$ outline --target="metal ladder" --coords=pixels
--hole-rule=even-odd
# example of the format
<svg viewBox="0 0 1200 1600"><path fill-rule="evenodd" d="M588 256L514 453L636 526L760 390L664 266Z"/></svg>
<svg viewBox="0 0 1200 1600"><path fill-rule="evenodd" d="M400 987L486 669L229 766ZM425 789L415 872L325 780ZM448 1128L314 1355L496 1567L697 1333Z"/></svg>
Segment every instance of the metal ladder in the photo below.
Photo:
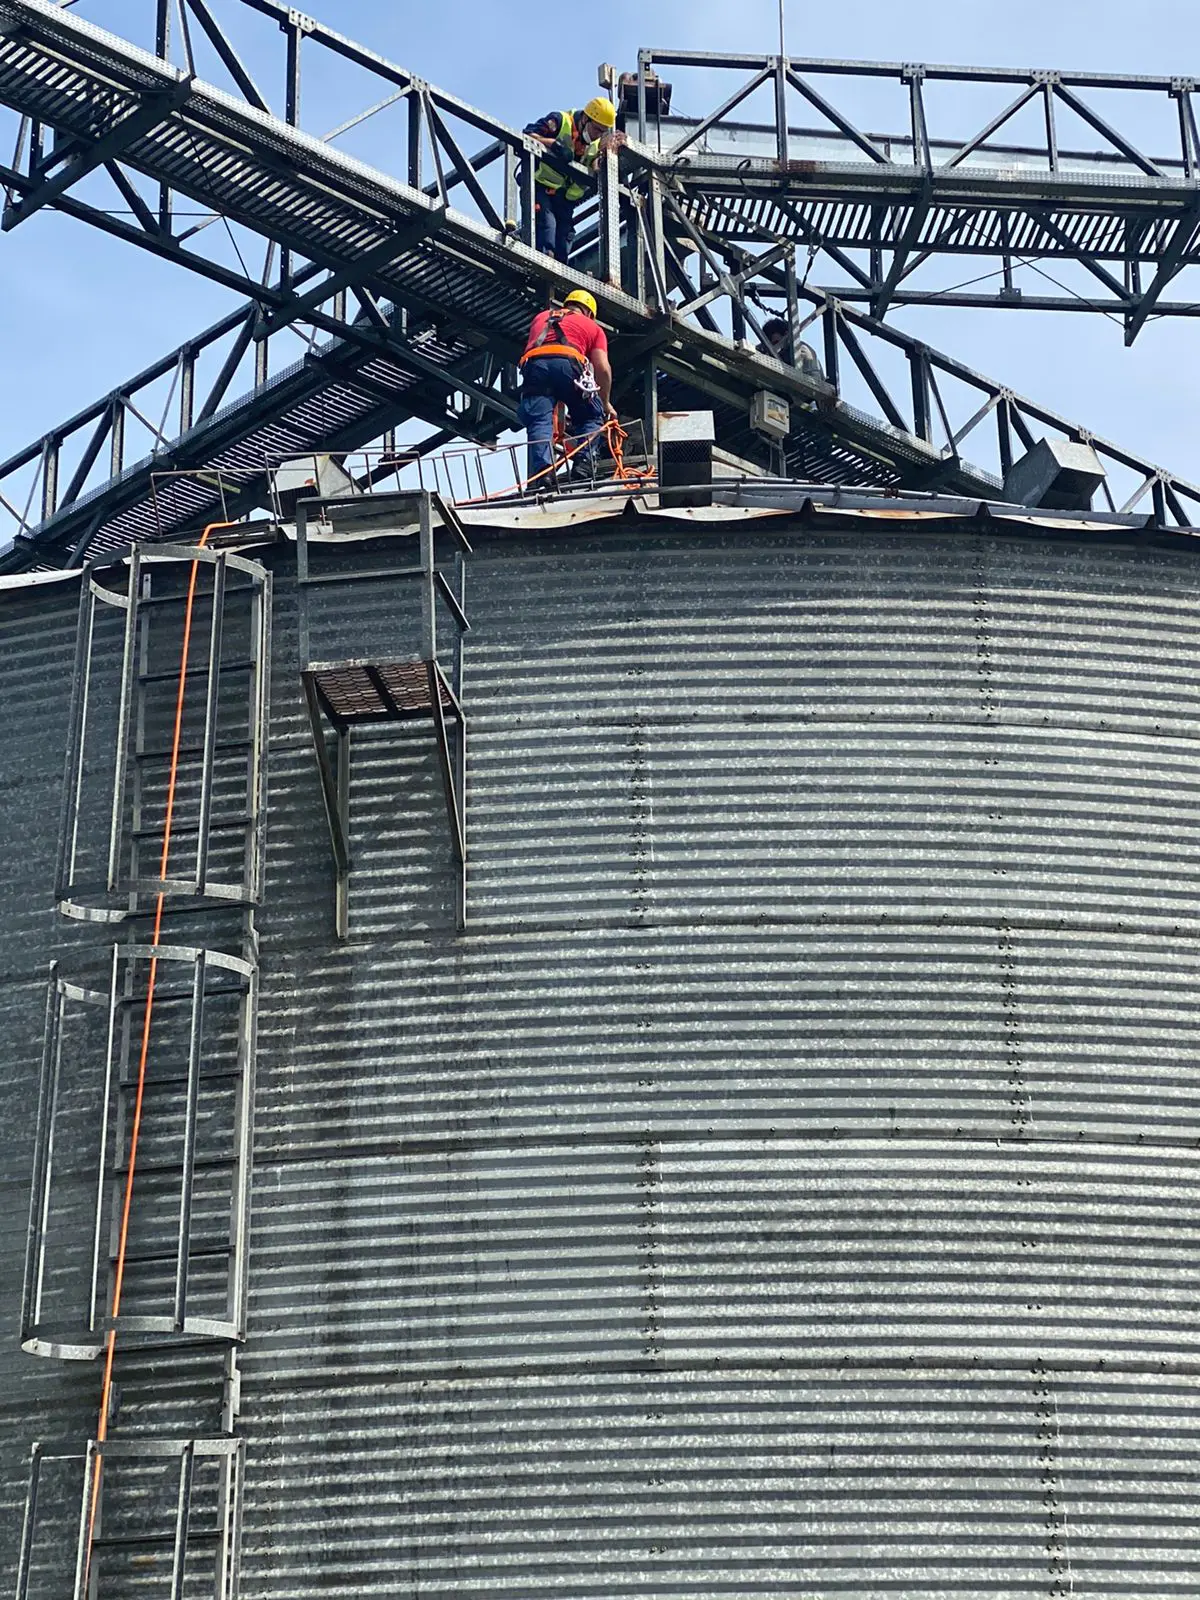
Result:
<svg viewBox="0 0 1200 1600"><path fill-rule="evenodd" d="M235 1600L244 1451L236 1432L239 1346L244 1339L258 987L254 911L262 895L271 582L264 567L231 550L134 548L123 566L83 574L55 896L62 914L91 924L125 924L122 940L107 947L104 977L66 978L55 964L48 987L21 1322L21 1345L33 1356L106 1365L95 1435L75 1451L33 1443L15 1600L108 1600L133 1581L174 1600L200 1593ZM220 1388L204 1409L220 1420L217 1432L188 1432L141 1421L123 1433L116 1371L151 1373L148 1415L166 1357L200 1360ZM195 619L196 650L185 657L183 643Z"/></svg>
<svg viewBox="0 0 1200 1600"><path fill-rule="evenodd" d="M256 904L261 898L265 788L265 736L270 648L269 580L262 566L230 551L151 546L131 550L126 583L114 587L108 571L85 571L80 606L55 896L60 912L82 920L121 921L136 904L135 896L162 893L196 903ZM146 855L160 838L164 782L178 674L178 635L174 621L187 599L180 584L153 581L194 560L212 576L196 595L196 609L209 612L203 657L188 668L186 713L201 710L200 736L181 746L184 810L173 819L173 869L166 881L147 871ZM123 615L120 690L102 705L96 657L113 638L104 613ZM90 797L85 790L85 776L107 734L113 743L112 783ZM214 781L219 771L231 798L227 812L214 809ZM246 687L232 716L228 683L244 679ZM241 612L235 634L229 613L236 606ZM188 871L177 869L184 854Z"/></svg>
<svg viewBox="0 0 1200 1600"><path fill-rule="evenodd" d="M154 1347L165 1339L240 1341L245 1329L246 1255L257 979L254 964L221 951L165 945L115 944L111 951L111 980L106 993L65 981L54 963L48 994L22 1309L21 1344L28 1353L68 1360L94 1360L104 1348L138 1082L136 1058L145 1015L149 964L157 962L154 1014L158 1032L142 1091L144 1121L137 1172L141 1187L132 1249L128 1250L120 1328L128 1348ZM70 1082L64 1056L77 1063L81 1049L89 1054L99 1047L103 1069L93 1088Z"/></svg>

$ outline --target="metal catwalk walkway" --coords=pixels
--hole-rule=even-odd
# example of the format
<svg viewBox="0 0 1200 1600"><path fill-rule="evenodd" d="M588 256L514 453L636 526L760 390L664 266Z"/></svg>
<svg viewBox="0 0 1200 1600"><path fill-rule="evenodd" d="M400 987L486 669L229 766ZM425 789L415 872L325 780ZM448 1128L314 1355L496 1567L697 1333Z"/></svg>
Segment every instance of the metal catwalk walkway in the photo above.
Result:
<svg viewBox="0 0 1200 1600"><path fill-rule="evenodd" d="M217 326L229 344L225 384L250 346L301 322L323 338L304 359L222 409L220 383L197 417L184 384L176 433L156 429L154 456L127 465L119 430L141 378L0 466L0 495L9 473L38 467L37 522L5 499L23 534L7 565L63 564L261 503L266 465L295 450L352 448L413 417L428 419L437 434L488 440L515 421L510 374L533 311L582 275L536 252L512 230L479 179L485 165L504 158L509 216L530 180L530 149L522 136L374 57L371 66L398 86L432 145L437 182L425 184L410 141L408 183L374 170L268 113L243 70L233 74L246 98L230 96L43 0L0 0L0 100L36 129L25 164L0 170L9 198L6 229L49 205L246 294L247 307ZM614 336L614 365L627 384L626 407L700 403L714 408L720 444L740 455L763 454L746 421L753 393L768 387L791 401L790 468L818 480L940 489L996 498L1006 464L1048 429L1096 445L1107 465L1125 473L1121 510L1150 497L1159 519L1190 525L1200 490L820 290L795 281L792 239L756 256L724 232L696 228L696 188L676 182L677 155L658 158L639 143L623 186L610 162L590 257L599 276L586 279ZM712 311L722 298L732 307L732 328L754 342L766 292L821 320L827 372L856 370L883 419L840 402L798 370L758 356L726 335ZM155 214L131 177L273 241L288 266L275 283L258 282L212 247L213 230L195 246L172 229L169 205ZM252 8L343 52L364 51L271 0L252 0ZM107 173L123 192L132 221L81 198L80 182ZM1190 164L1145 182L1178 217L1180 195L1197 193ZM493 146L469 160L448 131L450 115L495 136ZM151 370L180 369L218 333L210 329ZM204 468L220 478L227 499L194 478L156 481L153 474ZM992 471L964 458L994 428ZM97 484L94 464L109 444L112 479ZM898 388L872 354L881 349L904 376ZM968 398L964 421L946 398L951 385ZM1087 175L1055 179L1063 187L1097 188ZM56 135L48 155L40 147L45 128ZM77 444L73 466L62 454L67 441ZM786 172L785 189L804 176Z"/></svg>
<svg viewBox="0 0 1200 1600"><path fill-rule="evenodd" d="M1195 80L1122 74L827 60L644 50L639 54L637 129L655 164L670 173L687 215L711 238L766 243L792 238L847 275L838 296L868 303L877 317L890 305L929 302L911 278L929 259L1001 260L1001 284L940 297L939 304L1117 313L1131 344L1151 315L1200 315L1195 296L1166 300L1165 291L1200 261L1200 140L1194 108ZM731 92L708 117L649 116L659 74L716 76ZM1078 265L1084 292L1043 273L1034 294L1013 279L1031 261ZM873 133L863 121L863 107L877 105L908 126Z"/></svg>

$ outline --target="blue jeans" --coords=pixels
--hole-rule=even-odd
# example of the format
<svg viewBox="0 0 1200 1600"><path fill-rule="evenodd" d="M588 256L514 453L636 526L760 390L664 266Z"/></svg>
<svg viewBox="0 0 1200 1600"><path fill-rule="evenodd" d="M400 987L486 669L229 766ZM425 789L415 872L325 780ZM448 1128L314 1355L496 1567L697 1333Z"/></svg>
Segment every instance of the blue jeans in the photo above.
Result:
<svg viewBox="0 0 1200 1600"><path fill-rule="evenodd" d="M557 403L567 407L570 426L568 445L572 447L597 432L603 424L605 413L598 394L584 392L575 384L581 369L579 363L567 356L537 356L528 361L522 369L522 385L517 419L526 430L528 446L528 479L546 471L552 464L553 415ZM586 446L575 459L588 464L593 457L593 443ZM536 487L551 488L552 481L548 471Z"/></svg>
<svg viewBox="0 0 1200 1600"><path fill-rule="evenodd" d="M573 214L576 202L566 200L565 189L552 191L538 186L535 191L536 206L535 235L536 248L564 262L568 260L570 246L574 235L574 223Z"/></svg>

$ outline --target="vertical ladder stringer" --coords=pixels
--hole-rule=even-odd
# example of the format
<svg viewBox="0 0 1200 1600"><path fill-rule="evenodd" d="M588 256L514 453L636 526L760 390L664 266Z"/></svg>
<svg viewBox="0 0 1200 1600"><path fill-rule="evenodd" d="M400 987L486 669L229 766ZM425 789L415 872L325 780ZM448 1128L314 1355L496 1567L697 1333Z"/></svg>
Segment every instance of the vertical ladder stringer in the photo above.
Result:
<svg viewBox="0 0 1200 1600"><path fill-rule="evenodd" d="M17 1600L26 1600L51 1569L66 1576L64 1536L74 1545L73 1600L99 1595L103 1568L151 1540L176 1600L203 1565L217 1600L233 1600L237 1579L243 1451L234 1431L239 1401L238 1345L244 1334L257 991L254 907L261 894L266 771L263 743L269 697L270 579L261 566L207 547L222 522L208 525L193 549L131 551L127 595L121 596L84 574L55 898L64 914L102 923L150 913L144 896L154 893L150 941L113 946L108 996L63 980L54 966L48 993L22 1310L22 1345L33 1354L104 1361L96 1433L83 1455L52 1454L34 1443L18 1566ZM48 1309L60 1281L45 1270L56 1229L74 1214L53 1195L55 1131L67 1033L82 1017L95 1034L106 1024L106 1062L98 1115L96 1204L84 1319L65 1336ZM220 1437L113 1439L117 1342L130 1334L145 1351L181 1338L224 1348ZM81 832L98 602L125 610L111 828L107 844L106 890L125 899L122 910L80 895ZM212 879L208 844L223 824L214 818L213 791L222 741L219 674L233 670L248 673L246 761L246 811L235 822L243 837L241 879L235 886ZM145 563L189 560L178 667L161 673L149 648L151 605ZM241 908L245 956L161 942L171 896L186 896L199 909ZM223 661L227 566L250 575L250 661ZM156 681L174 685L169 751L150 750L146 685ZM195 1187L202 1096L219 1094L215 1122L229 1150L204 1161L204 1201ZM191 666L200 567L213 568L207 663ZM81 1493L77 1538L40 1526L62 1502L64 1473ZM121 1492L161 1511L161 1533L123 1533ZM196 1216L212 1217L214 1169L227 1190L227 1238L195 1238ZM183 743L189 680L202 675L203 738L193 751ZM105 1186L113 1187L113 1242L108 1289L100 1306ZM194 871L172 877L173 847L181 836L196 836ZM142 1156L150 1130L174 1144L179 1122L181 1157ZM184 756L198 756L199 794L189 775L188 803L196 822L181 811ZM233 1059L224 1062L205 1046L214 1017ZM143 876L140 856L157 833L156 877ZM166 756L166 779L147 788L146 763ZM163 1176L179 1187L172 1213L157 1190ZM164 1218L173 1215L174 1238L163 1248ZM105 1505L117 1495L116 1516L105 1525Z"/></svg>

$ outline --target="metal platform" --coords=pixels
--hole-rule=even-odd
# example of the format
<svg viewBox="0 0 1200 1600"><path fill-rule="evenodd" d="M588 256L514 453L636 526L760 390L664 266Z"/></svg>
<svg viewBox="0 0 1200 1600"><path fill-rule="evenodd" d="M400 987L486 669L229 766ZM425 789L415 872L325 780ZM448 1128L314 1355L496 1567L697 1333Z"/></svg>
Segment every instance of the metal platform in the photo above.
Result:
<svg viewBox="0 0 1200 1600"><path fill-rule="evenodd" d="M540 254L502 225L507 203L528 181L532 151L522 135L376 57L370 66L407 102L415 130L436 133L436 183L425 183L418 137L410 143L407 182L367 169L281 119L271 119L235 72L238 100L40 0L0 0L0 101L58 136L59 144L0 174L13 196L11 226L47 204L245 294L248 306L232 338L243 346L299 322L331 342L220 416L215 413L88 496L79 472L106 422L92 409L70 464L62 450L68 428L20 458L41 463L40 528L11 558L28 566L40 549L55 563L144 534L156 465L218 463L245 507L262 494L268 462L299 447L347 448L415 415L450 435L491 438L516 419L509 372L534 311L582 275ZM614 364L623 381L622 405L654 415L659 375L704 395L718 415L718 441L742 456L757 447L745 421L754 393L768 387L791 403L795 450L808 474L827 478L995 496L1010 458L1046 429L1089 441L1127 477L1115 490L1114 510L1153 495L1155 515L1189 526L1200 489L1043 408L845 303L863 289L876 313L901 296L910 266L937 250L958 251L984 198L968 203L962 225L930 234L925 209L912 204L913 167L861 150L877 181L895 182L894 222L856 242L879 261L841 297L803 281L792 258L803 227L762 251L719 224L721 178L698 160L694 181L679 166L695 152L658 152L633 149L624 177L605 162L589 285L613 334ZM80 197L78 179L102 168L136 195L136 179L273 240L289 261L288 276L262 283L227 265L212 229L186 239L131 201L132 222ZM1187 157L1131 181L1159 221L1137 233L1137 268L1157 262L1145 292L1119 284L1130 318L1170 309L1160 291L1191 250L1181 210L1197 198L1189 87L1177 90ZM797 370L753 352L772 295L797 327L814 314L823 320L827 373L857 372L880 416L840 403ZM362 61L368 53L271 0L251 4L285 31ZM1129 211L1087 177L1062 169L1051 180L1102 219ZM804 163L753 179L783 215L811 175ZM197 523L206 511L190 489L161 522L167 534ZM775 61L769 72L791 92L830 64ZM871 353L874 340L900 353L912 382L892 387ZM491 136L493 143L469 159L447 130L450 116ZM1051 86L1055 105L1084 92L1074 81ZM966 453L978 443L998 465L972 465ZM1068 234L1063 250L1086 253L1087 237ZM1138 167L1108 140L1117 167ZM502 167L506 195L485 187ZM956 384L968 397L962 409L947 394ZM1032 203L1014 182L1012 205Z"/></svg>
<svg viewBox="0 0 1200 1600"><path fill-rule="evenodd" d="M389 662L348 661L339 663L312 663L303 676L311 683L324 712L338 730L366 724L431 718L433 714L433 695L425 662ZM444 713L455 714L455 700L449 688L439 675L437 685Z"/></svg>
<svg viewBox="0 0 1200 1600"><path fill-rule="evenodd" d="M463 637L470 627L465 612L465 556L472 550L457 512L437 493L414 491L340 502L301 500L296 507L299 644L302 686L329 831L335 871L335 928L339 940L349 936L349 897L352 860L350 815L352 730L372 724L426 721L432 726L446 809L455 874L455 913L458 929L465 928L467 915L466 716L462 702ZM420 659L412 660L354 658L337 661L312 660L313 595L322 585L392 583L417 579L420 590ZM327 517L335 519L324 525L339 534L381 532L410 521L418 526L420 559L415 566L387 567L353 564L343 570L316 572L312 569L310 528ZM447 613L452 636L448 651L439 643L438 606ZM439 530L454 549L449 567L439 557L436 547ZM334 736L331 751L325 725L327 721Z"/></svg>

